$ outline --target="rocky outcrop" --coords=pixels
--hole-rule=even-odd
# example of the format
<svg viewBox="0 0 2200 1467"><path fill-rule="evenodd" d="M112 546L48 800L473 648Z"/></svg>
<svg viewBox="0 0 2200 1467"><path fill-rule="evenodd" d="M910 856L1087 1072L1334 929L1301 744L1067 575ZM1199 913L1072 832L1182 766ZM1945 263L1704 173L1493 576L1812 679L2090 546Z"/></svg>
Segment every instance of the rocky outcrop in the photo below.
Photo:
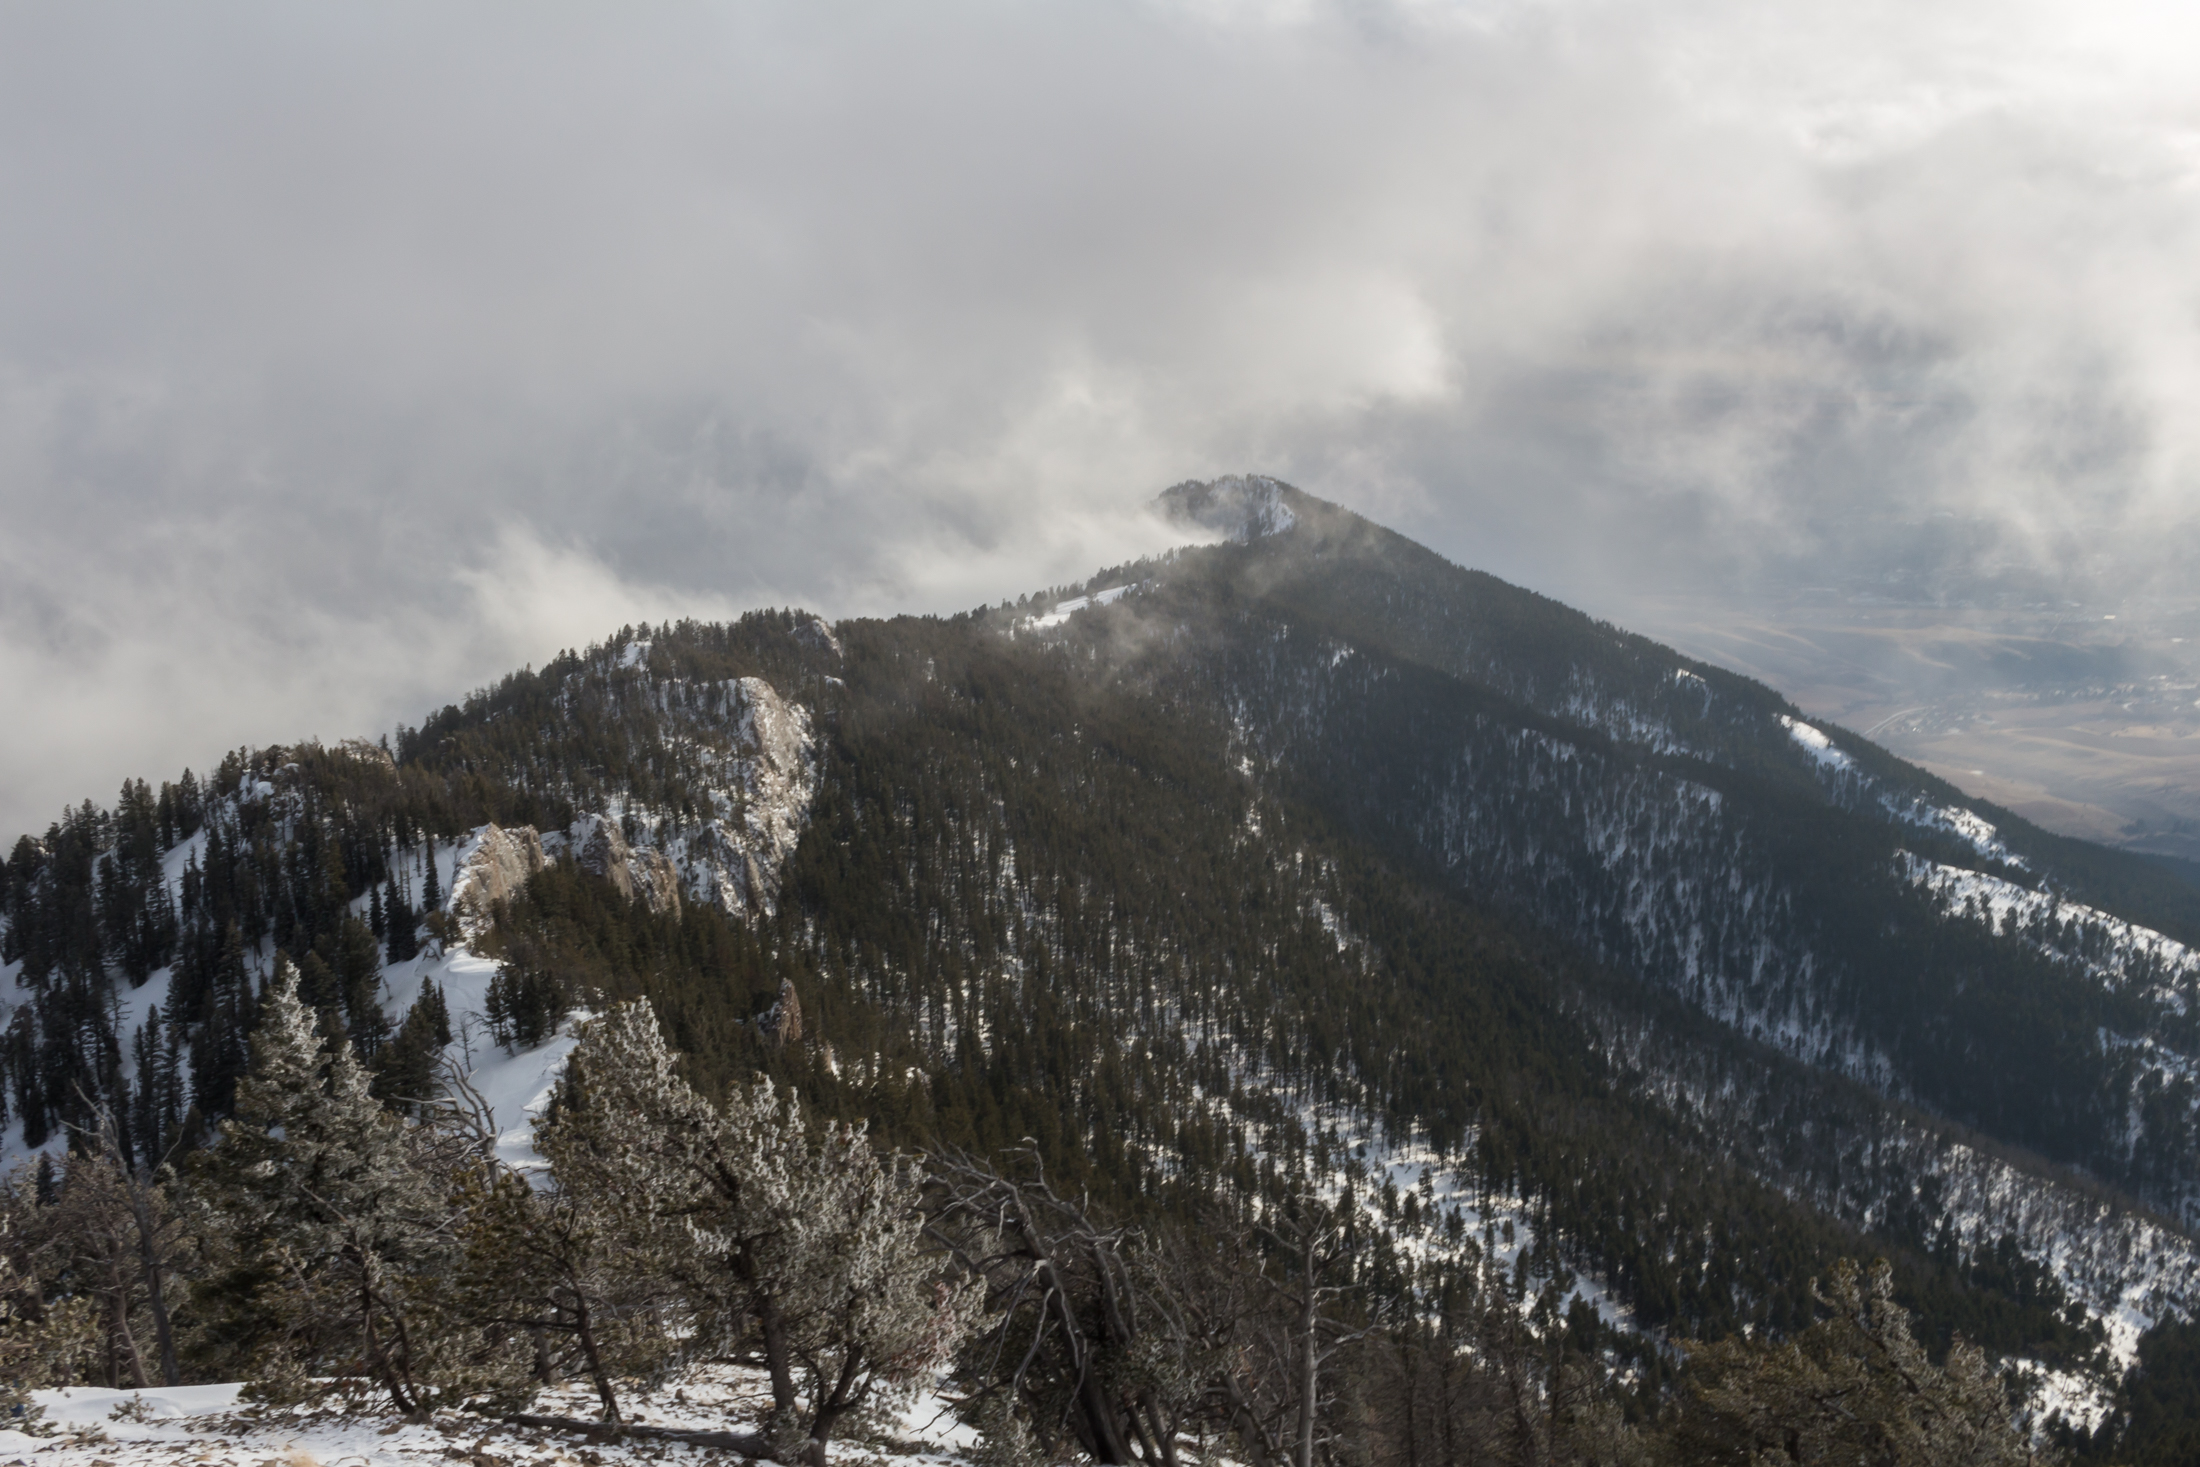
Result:
<svg viewBox="0 0 2200 1467"><path fill-rule="evenodd" d="M505 828L492 823L481 828L460 861L448 903L470 937L488 922L493 907L517 894L531 876L545 867L545 856L539 835L532 826Z"/></svg>
<svg viewBox="0 0 2200 1467"><path fill-rule="evenodd" d="M600 815L588 815L576 820L567 833L570 852L581 869L606 879L626 900L642 902L651 912L678 915L681 907L680 873L668 856L653 850L633 850L616 822Z"/></svg>
<svg viewBox="0 0 2200 1467"><path fill-rule="evenodd" d="M809 710L785 699L762 678L744 677L737 681L737 707L719 815L679 838L676 855L688 895L741 917L777 912L781 870L800 839L818 783L816 747Z"/></svg>
<svg viewBox="0 0 2200 1467"><path fill-rule="evenodd" d="M390 751L381 745L357 738L346 738L337 747L337 752L358 761L379 766L384 769L395 771L395 761Z"/></svg>
<svg viewBox="0 0 2200 1467"><path fill-rule="evenodd" d="M791 634L797 642L822 650L828 651L836 658L843 655L842 646L830 623L814 613L798 611Z"/></svg>
<svg viewBox="0 0 2200 1467"><path fill-rule="evenodd" d="M814 713L757 675L699 680L677 675L678 659L659 655L645 640L628 639L593 656L588 666L568 674L563 695L609 733L624 724L630 731L624 757L655 772L653 793L672 793L661 804L614 780L589 802L595 811L540 837L548 860L572 860L655 912L679 915L690 902L711 906L742 922L777 914L784 867L801 839L819 783L819 752ZM787 634L814 659L840 656L840 643L830 624L810 614L791 617ZM817 687L838 685L828 676Z"/></svg>
<svg viewBox="0 0 2200 1467"><path fill-rule="evenodd" d="M783 979L777 1002L761 1019L760 1027L776 1052L783 1051L790 1046L799 1046L805 1034L803 1011L791 979Z"/></svg>

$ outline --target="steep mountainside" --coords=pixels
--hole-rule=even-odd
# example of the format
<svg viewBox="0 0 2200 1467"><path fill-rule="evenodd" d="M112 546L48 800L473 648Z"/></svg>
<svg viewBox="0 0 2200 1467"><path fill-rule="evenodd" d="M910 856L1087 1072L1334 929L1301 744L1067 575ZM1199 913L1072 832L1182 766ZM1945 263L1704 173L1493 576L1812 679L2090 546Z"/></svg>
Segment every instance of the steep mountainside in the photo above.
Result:
<svg viewBox="0 0 2200 1467"><path fill-rule="evenodd" d="M634 630L509 678L379 745L238 750L204 780L128 784L112 811L86 805L7 855L0 979L13 1006L0 1059L14 1143L46 1147L108 1104L145 1158L197 1143L228 1104L271 955L289 952L323 1024L371 1056L395 1105L432 1082L414 1002L447 993L459 1068L511 1076L512 1146L575 1009L646 992L707 1086L761 1068L898 1142L996 1152L1029 1137L1061 1177L1124 1210L1193 1216L1253 1195L1319 1191L1365 1218L1361 1281L1395 1299L1439 1300L1495 1264L1540 1328L1580 1339L1647 1393L1674 1368L1668 1340L1806 1322L1810 1280L1836 1256L1887 1253L1927 1327L2032 1363L2054 1404L2096 1413L2143 1331L2200 1302L2200 1157L2194 1145L2200 894L2144 861L2043 834L1794 709L1773 692L1480 574L1273 480L1179 486L1164 503L1211 542L1110 572L1068 592L955 617L826 623L800 612Z"/></svg>
<svg viewBox="0 0 2200 1467"><path fill-rule="evenodd" d="M2200 1201L2194 1079L2200 894L2151 863L2044 834L1837 730L1814 728L1774 693L1439 559L1366 522L1277 485L1261 486L1293 528L1166 569L1107 616L1202 631L1155 670L1228 699L1247 750L1312 801L1398 855L1571 935L1604 960L1795 1056L2113 1180L2192 1222ZM1215 514L1212 489L1176 491L1189 515Z"/></svg>

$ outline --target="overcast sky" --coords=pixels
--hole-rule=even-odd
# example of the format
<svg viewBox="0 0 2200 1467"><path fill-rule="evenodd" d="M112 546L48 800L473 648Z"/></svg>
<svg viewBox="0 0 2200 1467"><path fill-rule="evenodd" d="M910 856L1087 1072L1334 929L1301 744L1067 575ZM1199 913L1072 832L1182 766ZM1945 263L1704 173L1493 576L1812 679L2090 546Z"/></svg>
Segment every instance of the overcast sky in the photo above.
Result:
<svg viewBox="0 0 2200 1467"><path fill-rule="evenodd" d="M1082 574L1161 541L1138 508L1171 481L1264 470L1386 520L1459 559L1620 616L1633 597L1869 570L1915 524L1956 524L1954 570L2023 571L2078 588L2178 587L2200 517L2200 41L2190 5L1967 3L1077 3L203 4L17 6L0 15L0 831L44 826L63 803L208 763L230 744L379 732L504 671L634 620L798 602L831 614L958 609Z"/></svg>

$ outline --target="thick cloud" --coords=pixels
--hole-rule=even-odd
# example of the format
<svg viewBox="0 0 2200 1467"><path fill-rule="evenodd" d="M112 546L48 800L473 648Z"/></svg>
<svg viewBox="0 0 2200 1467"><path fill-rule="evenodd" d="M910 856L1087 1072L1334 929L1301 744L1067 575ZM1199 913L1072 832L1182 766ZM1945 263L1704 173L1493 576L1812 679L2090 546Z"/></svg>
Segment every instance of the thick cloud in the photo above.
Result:
<svg viewBox="0 0 2200 1467"><path fill-rule="evenodd" d="M0 830L43 824L60 804L254 740L382 729L512 665L640 618L798 600L830 613L959 607L1075 576L1157 540L1137 506L1179 477L1264 469L1378 515L1466 560L1624 615L1631 594L1859 574L1929 543L1925 574L2133 585L2173 574L2194 543L2199 219L2195 31L2174 9L1828 3L931 4L15 7L0 17L0 678Z"/></svg>

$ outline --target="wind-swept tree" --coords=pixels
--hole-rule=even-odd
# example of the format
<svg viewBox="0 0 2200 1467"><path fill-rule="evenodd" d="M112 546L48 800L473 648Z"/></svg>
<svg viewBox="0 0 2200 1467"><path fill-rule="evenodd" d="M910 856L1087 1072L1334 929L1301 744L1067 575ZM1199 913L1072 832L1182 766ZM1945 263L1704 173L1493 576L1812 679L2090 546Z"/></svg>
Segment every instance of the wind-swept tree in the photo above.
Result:
<svg viewBox="0 0 2200 1467"><path fill-rule="evenodd" d="M681 1079L646 1000L620 1006L585 1027L561 1085L553 1115L536 1133L558 1184L604 1215L636 1251L660 1253L687 1290L698 1342L713 1342L739 1324L762 1346L775 1404L767 1445L779 1461L824 1467L835 1429L852 1413L917 1383L950 1359L968 1324L964 1293L948 1287L923 1239L916 1180L902 1165L880 1161L861 1128L827 1122L812 1141L798 1102L759 1080L715 1106Z"/></svg>
<svg viewBox="0 0 2200 1467"><path fill-rule="evenodd" d="M523 1174L487 1161L467 1173L460 1186L464 1259L460 1274L461 1304L468 1317L495 1327L523 1330L536 1340L536 1378L543 1381L564 1370L584 1375L597 1391L603 1421L621 1420L617 1380L652 1377L677 1354L677 1342L665 1324L674 1304L674 1281L662 1272L663 1248L634 1249L607 1225L618 1219L564 1188L537 1190Z"/></svg>

